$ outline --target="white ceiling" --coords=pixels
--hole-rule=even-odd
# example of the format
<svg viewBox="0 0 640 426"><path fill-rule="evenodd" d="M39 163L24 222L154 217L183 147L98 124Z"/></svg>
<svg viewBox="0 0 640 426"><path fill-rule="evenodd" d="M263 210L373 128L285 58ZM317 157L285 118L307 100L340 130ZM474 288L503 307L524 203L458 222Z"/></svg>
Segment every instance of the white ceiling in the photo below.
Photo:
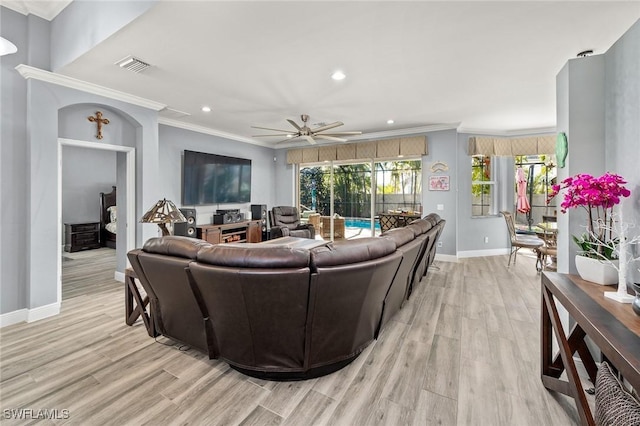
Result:
<svg viewBox="0 0 640 426"><path fill-rule="evenodd" d="M289 129L287 118L300 122L300 113L309 114L311 124L342 121L346 124L334 131L362 130L367 133L445 124L468 131L506 134L555 126L555 77L564 64L582 50L593 49L595 54L604 53L640 16L640 1L612 2L436 2L430 1L286 2L160 1L148 12L70 64L56 72L160 102L189 115L177 119L182 122L236 135L242 139L264 133L249 126ZM117 67L114 63L131 54L154 66L138 74ZM339 68L348 75L344 81L334 82L329 76ZM279 141L282 137L255 139L269 144ZM213 110L206 114L199 109L206 104ZM386 125L387 119L395 119L394 125Z"/></svg>

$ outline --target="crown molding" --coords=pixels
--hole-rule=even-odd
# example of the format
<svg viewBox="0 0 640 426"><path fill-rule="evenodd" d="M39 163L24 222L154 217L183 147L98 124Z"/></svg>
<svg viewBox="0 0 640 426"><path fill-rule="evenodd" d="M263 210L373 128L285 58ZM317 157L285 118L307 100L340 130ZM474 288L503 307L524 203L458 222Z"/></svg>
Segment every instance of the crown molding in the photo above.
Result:
<svg viewBox="0 0 640 426"><path fill-rule="evenodd" d="M465 134L505 137L527 136L534 135L556 133L556 126L551 127L547 127L523 129L509 130L485 129L479 129L460 127L457 129L458 133Z"/></svg>
<svg viewBox="0 0 640 426"><path fill-rule="evenodd" d="M353 136L348 138L348 142L354 141L375 139L379 139L411 135L444 130L455 130L461 123L445 123L441 124L429 125L416 127L395 129L376 132L365 133L361 135Z"/></svg>
<svg viewBox="0 0 640 426"><path fill-rule="evenodd" d="M74 89L93 94L139 106L157 111L167 108L164 104L102 86L59 74L22 64L14 68L26 79L32 79L46 82Z"/></svg>
<svg viewBox="0 0 640 426"><path fill-rule="evenodd" d="M58 14L72 2L72 0L40 1L18 0L3 0L1 5L24 15L32 14L49 21L53 20Z"/></svg>
<svg viewBox="0 0 640 426"><path fill-rule="evenodd" d="M192 131L196 132L220 137L228 139L270 148L275 148L271 145L261 141L257 141L250 138L244 137L230 133L225 132L202 126L162 117L158 117L158 123L160 124Z"/></svg>

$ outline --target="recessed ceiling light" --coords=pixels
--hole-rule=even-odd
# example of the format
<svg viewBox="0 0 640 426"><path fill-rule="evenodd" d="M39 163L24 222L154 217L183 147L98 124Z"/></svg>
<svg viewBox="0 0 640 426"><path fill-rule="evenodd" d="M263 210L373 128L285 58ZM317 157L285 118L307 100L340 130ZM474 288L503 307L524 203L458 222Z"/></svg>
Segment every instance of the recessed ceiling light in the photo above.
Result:
<svg viewBox="0 0 640 426"><path fill-rule="evenodd" d="M294 136L291 134L287 134L286 138L287 136L287 138L291 138Z"/></svg>
<svg viewBox="0 0 640 426"><path fill-rule="evenodd" d="M331 78L337 81L338 81L342 80L346 78L346 76L342 71L338 70L339 71L335 71L332 75Z"/></svg>
<svg viewBox="0 0 640 426"><path fill-rule="evenodd" d="M394 124L394 120L393 119L389 119L388 121L387 119L387 124Z"/></svg>
<svg viewBox="0 0 640 426"><path fill-rule="evenodd" d="M211 110L212 109L208 106L204 106L201 108L203 112L210 112Z"/></svg>

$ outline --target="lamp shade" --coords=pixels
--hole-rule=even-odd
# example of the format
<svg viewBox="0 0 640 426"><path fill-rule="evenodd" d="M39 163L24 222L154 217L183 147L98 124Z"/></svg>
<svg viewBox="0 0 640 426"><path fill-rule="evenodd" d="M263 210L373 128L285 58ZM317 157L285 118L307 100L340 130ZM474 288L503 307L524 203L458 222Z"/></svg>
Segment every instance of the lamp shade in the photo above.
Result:
<svg viewBox="0 0 640 426"><path fill-rule="evenodd" d="M0 56L3 56L8 54L12 54L17 52L17 47L13 43L6 39L2 37L0 37Z"/></svg>
<svg viewBox="0 0 640 426"><path fill-rule="evenodd" d="M170 234L166 226L167 223L184 222L188 221L172 201L164 199L160 200L144 214L141 220L142 223L153 223L158 224L163 236L171 235Z"/></svg>

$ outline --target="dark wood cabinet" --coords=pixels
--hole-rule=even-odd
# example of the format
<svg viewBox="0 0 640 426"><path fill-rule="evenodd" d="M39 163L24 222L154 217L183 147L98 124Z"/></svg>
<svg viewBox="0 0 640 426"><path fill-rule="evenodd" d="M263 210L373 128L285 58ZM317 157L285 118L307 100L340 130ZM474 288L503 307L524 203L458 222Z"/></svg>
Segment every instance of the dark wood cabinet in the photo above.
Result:
<svg viewBox="0 0 640 426"><path fill-rule="evenodd" d="M67 252L74 252L91 249L100 248L100 222L90 222L88 223L65 223L65 241L64 250Z"/></svg>
<svg viewBox="0 0 640 426"><path fill-rule="evenodd" d="M260 225L260 220L254 220L235 223L215 225L205 225L197 227L197 237L213 244L228 243L250 242L252 243L261 242L262 236Z"/></svg>

